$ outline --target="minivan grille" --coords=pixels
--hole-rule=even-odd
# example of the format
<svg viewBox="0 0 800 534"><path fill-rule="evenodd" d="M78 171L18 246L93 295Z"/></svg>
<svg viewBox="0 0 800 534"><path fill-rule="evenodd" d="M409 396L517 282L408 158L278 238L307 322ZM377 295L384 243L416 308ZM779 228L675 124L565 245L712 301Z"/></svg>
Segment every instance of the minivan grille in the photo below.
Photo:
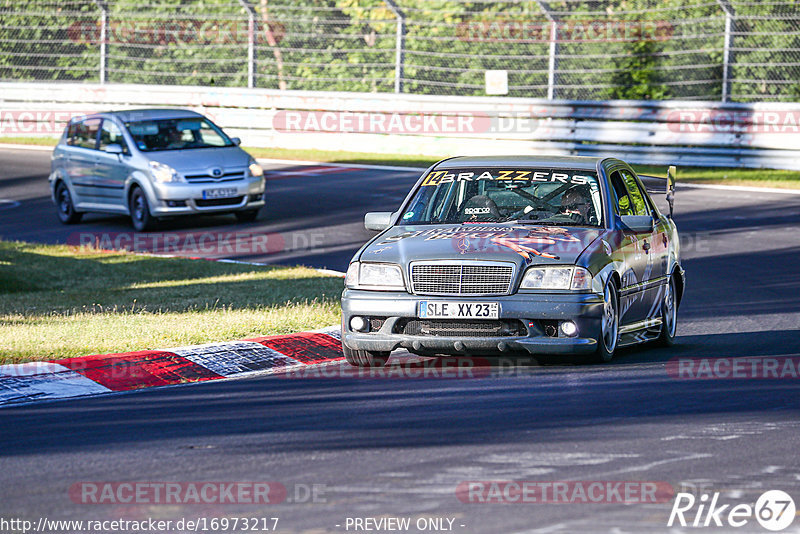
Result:
<svg viewBox="0 0 800 534"><path fill-rule="evenodd" d="M238 171L234 172L227 172L216 178L211 176L208 174L203 174L185 175L186 181L190 183L217 183L233 181L244 179L245 175L244 171Z"/></svg>
<svg viewBox="0 0 800 534"><path fill-rule="evenodd" d="M411 269L412 291L417 294L462 295L502 295L510 292L513 279L514 267L508 264L499 264L472 263L466 262L461 264L441 263L413 263Z"/></svg>

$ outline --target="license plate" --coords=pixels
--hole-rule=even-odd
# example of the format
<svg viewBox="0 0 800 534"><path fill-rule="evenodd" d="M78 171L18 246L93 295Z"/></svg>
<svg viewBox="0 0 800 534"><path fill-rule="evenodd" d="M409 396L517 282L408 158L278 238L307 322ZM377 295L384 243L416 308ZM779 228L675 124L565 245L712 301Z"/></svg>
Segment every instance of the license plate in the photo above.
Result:
<svg viewBox="0 0 800 534"><path fill-rule="evenodd" d="M237 188L221 188L219 189L208 189L203 191L203 199L209 199L228 198L237 196Z"/></svg>
<svg viewBox="0 0 800 534"><path fill-rule="evenodd" d="M419 318L464 318L487 319L499 319L499 303L487 303L440 301L421 301L419 304Z"/></svg>

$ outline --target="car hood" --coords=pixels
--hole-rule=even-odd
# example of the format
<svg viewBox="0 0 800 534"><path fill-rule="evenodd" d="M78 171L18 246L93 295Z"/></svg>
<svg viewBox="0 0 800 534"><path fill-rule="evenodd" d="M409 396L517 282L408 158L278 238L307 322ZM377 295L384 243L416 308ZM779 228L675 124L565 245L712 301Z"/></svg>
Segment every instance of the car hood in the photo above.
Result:
<svg viewBox="0 0 800 534"><path fill-rule="evenodd" d="M363 249L360 257L361 261L396 263L405 266L411 261L430 260L482 260L515 262L520 269L532 264L573 264L580 255L600 234L600 229L592 228L521 225L517 226L484 224L480 225L432 225L394 226L376 238Z"/></svg>
<svg viewBox="0 0 800 534"><path fill-rule="evenodd" d="M230 147L210 148L201 148L182 150L174 150L147 152L143 153L148 159L168 165L181 173L207 172L213 168L220 168L224 172L229 169L241 169L248 166L250 157L246 152L237 146Z"/></svg>

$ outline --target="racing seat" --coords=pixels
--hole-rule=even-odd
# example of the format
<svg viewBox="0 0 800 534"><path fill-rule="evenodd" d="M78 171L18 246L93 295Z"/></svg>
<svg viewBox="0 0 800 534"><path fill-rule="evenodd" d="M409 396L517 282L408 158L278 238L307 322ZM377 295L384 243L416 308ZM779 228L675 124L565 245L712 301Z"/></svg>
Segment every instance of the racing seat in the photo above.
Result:
<svg viewBox="0 0 800 534"><path fill-rule="evenodd" d="M479 220L499 219L501 216L497 204L486 195L475 195L466 202L460 211L459 218L460 222Z"/></svg>

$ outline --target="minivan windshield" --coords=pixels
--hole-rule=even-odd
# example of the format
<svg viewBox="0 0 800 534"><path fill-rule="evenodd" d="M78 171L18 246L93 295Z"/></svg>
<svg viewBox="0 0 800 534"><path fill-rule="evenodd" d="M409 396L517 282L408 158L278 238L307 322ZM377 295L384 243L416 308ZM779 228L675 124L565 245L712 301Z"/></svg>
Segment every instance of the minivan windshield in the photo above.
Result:
<svg viewBox="0 0 800 534"><path fill-rule="evenodd" d="M235 146L230 138L215 125L201 117L152 120L129 122L125 124L139 150L145 152L171 150L183 150L190 149Z"/></svg>
<svg viewBox="0 0 800 534"><path fill-rule="evenodd" d="M600 191L596 172L580 170L537 168L498 167L494 168L435 169L425 176L401 219L400 224L438 224L502 222L584 226L602 226L603 214Z"/></svg>

